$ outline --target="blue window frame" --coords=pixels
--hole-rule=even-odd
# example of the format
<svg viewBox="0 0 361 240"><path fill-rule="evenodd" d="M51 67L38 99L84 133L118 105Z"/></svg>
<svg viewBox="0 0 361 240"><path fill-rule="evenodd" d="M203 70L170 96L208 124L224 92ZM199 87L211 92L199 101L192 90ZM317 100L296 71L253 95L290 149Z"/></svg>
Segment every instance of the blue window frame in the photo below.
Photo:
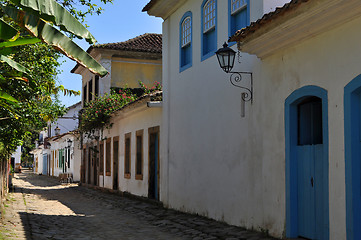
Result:
<svg viewBox="0 0 361 240"><path fill-rule="evenodd" d="M241 29L249 25L250 23L250 0L228 0L229 2L229 36L232 36L236 31Z"/></svg>
<svg viewBox="0 0 361 240"><path fill-rule="evenodd" d="M181 72L192 66L192 13L190 12L186 12L183 16L181 20L179 26L180 24L180 72Z"/></svg>
<svg viewBox="0 0 361 240"><path fill-rule="evenodd" d="M202 43L201 52L201 59L202 61L214 55L216 50L217 50L217 0L204 0L201 7L202 24L201 39Z"/></svg>

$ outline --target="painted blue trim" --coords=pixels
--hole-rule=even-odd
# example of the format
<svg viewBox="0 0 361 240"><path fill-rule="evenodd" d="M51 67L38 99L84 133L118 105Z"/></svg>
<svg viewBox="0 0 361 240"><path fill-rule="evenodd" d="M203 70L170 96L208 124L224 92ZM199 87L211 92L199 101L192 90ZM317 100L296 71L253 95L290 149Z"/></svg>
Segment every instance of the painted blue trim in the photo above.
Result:
<svg viewBox="0 0 361 240"><path fill-rule="evenodd" d="M207 33L210 33L214 31L214 34L212 34L211 39L207 39L207 36L210 34L204 33L203 34L204 22L203 9L204 5L210 0L203 0L201 7L201 61L203 61L213 56L217 50L217 19L218 13L217 15L218 9L217 4L218 6L217 0L215 0L215 14L216 12L215 21L215 28L209 32ZM207 40L211 40L214 47L210 49L208 49L207 53L204 53L204 42Z"/></svg>
<svg viewBox="0 0 361 240"><path fill-rule="evenodd" d="M285 164L286 170L286 238L298 238L298 212L297 208L298 204L297 189L297 161L295 161L297 158L296 145L297 147L297 104L299 103L307 97L314 96L319 97L322 101L322 113L323 135L323 168L326 174L323 179L325 187L327 186L323 194L323 218L326 222L324 226L324 234L322 239L329 239L329 188L328 190L329 182L328 178L329 172L329 156L328 117L328 100L327 91L317 86L306 86L294 91L285 101L285 154L286 160Z"/></svg>
<svg viewBox="0 0 361 240"><path fill-rule="evenodd" d="M360 104L361 92L361 75L359 75L344 87L344 117L345 139L345 173L346 195L346 224L347 240L352 240L361 239L361 230L360 226L361 222L361 183L360 171L361 167L360 160L361 154L360 149L361 129L360 122L361 118L360 114L361 102Z"/></svg>
<svg viewBox="0 0 361 240"><path fill-rule="evenodd" d="M235 34L236 31L241 29L245 27L250 25L250 15L251 1L249 0L247 0L247 22L245 26L241 26L240 29L232 29L233 23L233 21L236 21L236 17L234 16L232 16L231 11L232 11L231 9L232 3L231 5L231 0L228 0L228 36L230 37ZM230 46L235 44L235 42L230 42L229 44Z"/></svg>
<svg viewBox="0 0 361 240"><path fill-rule="evenodd" d="M193 33L193 23L192 12L189 11L184 14L179 23L179 61L179 65L180 69L179 72L181 72L191 67L192 67L192 55ZM182 24L185 18L186 18L189 17L191 18L191 35L190 50L189 48L190 54L190 62L187 64L183 66L182 65L183 60L182 58L184 57L182 51L183 50L182 45Z"/></svg>

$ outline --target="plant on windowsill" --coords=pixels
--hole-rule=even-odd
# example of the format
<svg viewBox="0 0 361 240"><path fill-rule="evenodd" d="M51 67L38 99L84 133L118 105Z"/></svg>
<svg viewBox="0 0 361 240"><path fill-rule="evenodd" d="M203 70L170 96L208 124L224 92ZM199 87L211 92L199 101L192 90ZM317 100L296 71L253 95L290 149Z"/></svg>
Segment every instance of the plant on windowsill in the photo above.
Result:
<svg viewBox="0 0 361 240"><path fill-rule="evenodd" d="M153 86L149 88L141 82L139 82L140 88L136 91L133 90L135 89L125 88L114 90L112 90L111 94L106 94L103 96L99 96L90 102L86 103L79 116L79 131L81 135L85 134L85 136L91 139L97 138L95 132L98 130L102 131L105 128L109 129L112 125L110 120L113 113L117 111L126 105L145 95L147 95L153 92L162 90L162 86L159 82L155 82ZM157 96L157 100L161 100L161 96Z"/></svg>

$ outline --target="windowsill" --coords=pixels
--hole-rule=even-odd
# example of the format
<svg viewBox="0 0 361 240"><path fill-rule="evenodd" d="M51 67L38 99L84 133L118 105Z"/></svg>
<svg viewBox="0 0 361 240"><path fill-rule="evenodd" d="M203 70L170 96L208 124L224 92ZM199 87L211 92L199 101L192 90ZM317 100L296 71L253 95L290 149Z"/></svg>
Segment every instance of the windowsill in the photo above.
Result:
<svg viewBox="0 0 361 240"><path fill-rule="evenodd" d="M124 178L129 179L131 178L131 174L129 173L125 173L124 176Z"/></svg>
<svg viewBox="0 0 361 240"><path fill-rule="evenodd" d="M182 72L191 67L192 67L192 63L190 63L186 65L180 67L180 72Z"/></svg>
<svg viewBox="0 0 361 240"><path fill-rule="evenodd" d="M138 180L143 180L143 174L136 174L135 179Z"/></svg>
<svg viewBox="0 0 361 240"><path fill-rule="evenodd" d="M106 176L111 176L111 172L106 172Z"/></svg>
<svg viewBox="0 0 361 240"><path fill-rule="evenodd" d="M201 60L202 61L203 61L213 56L217 50L215 49L213 50L212 50L208 53L204 55L202 55Z"/></svg>

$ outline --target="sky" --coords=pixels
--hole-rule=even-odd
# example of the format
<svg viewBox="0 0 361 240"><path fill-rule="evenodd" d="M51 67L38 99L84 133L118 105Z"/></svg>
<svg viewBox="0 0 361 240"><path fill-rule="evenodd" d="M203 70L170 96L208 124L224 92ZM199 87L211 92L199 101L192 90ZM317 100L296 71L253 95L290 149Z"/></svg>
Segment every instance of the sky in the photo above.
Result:
<svg viewBox="0 0 361 240"><path fill-rule="evenodd" d="M120 42L127 40L146 33L162 33L162 19L150 16L146 13L142 12L143 7L150 1L148 0L113 0L113 4L99 4L105 11L100 15L88 16L86 24L89 25L89 30L97 40L97 44ZM80 75L71 73L70 72L77 63L65 57L60 60L65 61L60 68L62 72L58 77L58 82L66 87L66 88L78 91L81 90L81 85L82 83ZM60 99L65 106L69 106L81 101L81 97L67 96L61 96ZM75 40L75 42L85 50L86 50L91 46L84 41ZM99 3L101 1L98 0L93 2Z"/></svg>

